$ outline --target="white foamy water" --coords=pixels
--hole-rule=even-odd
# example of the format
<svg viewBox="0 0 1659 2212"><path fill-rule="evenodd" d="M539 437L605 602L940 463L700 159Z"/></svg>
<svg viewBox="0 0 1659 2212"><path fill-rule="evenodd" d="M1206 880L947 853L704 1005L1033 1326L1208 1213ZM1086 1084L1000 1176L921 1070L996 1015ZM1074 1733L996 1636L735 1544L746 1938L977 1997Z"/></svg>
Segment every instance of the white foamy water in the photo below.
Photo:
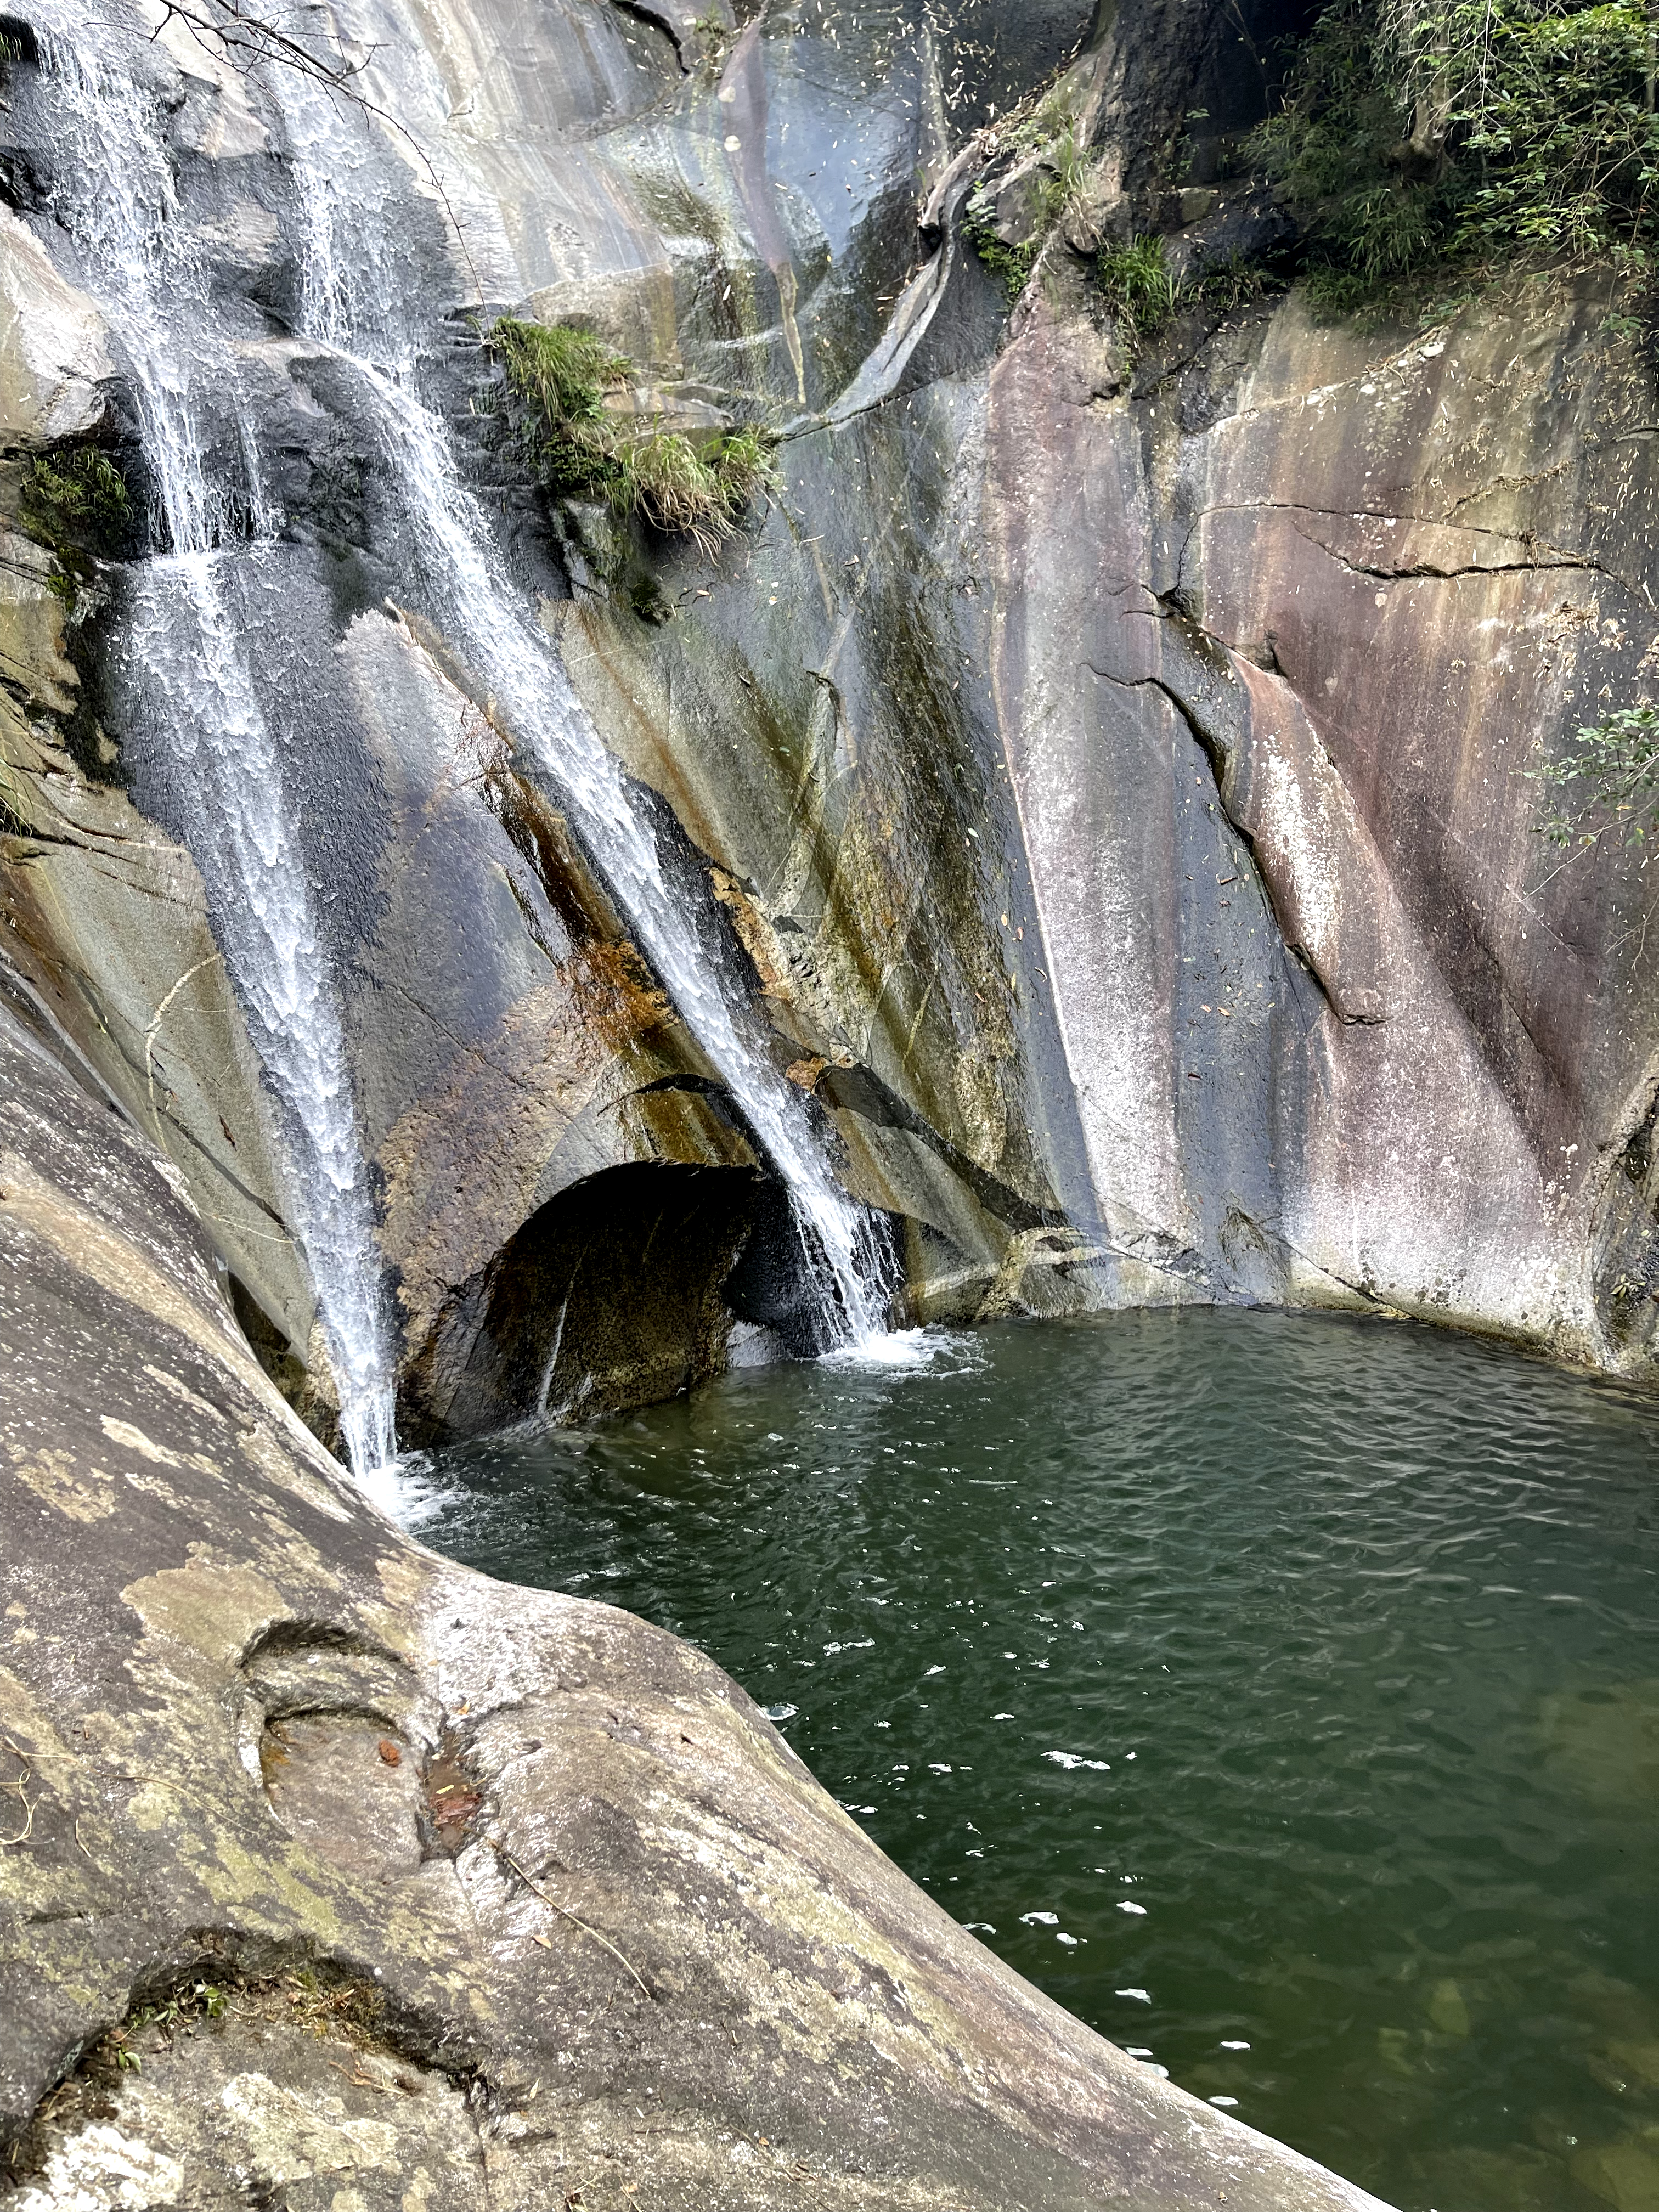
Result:
<svg viewBox="0 0 1659 2212"><path fill-rule="evenodd" d="M131 69L119 65L122 36L109 22L89 23L48 17L40 24L53 114L62 125L51 211L75 243L82 281L126 351L167 554L132 567L130 620L117 647L167 743L178 792L188 799L185 837L205 886L210 920L266 1077L277 1152L286 1164L286 1209L307 1263L339 1398L345 1447L355 1473L365 1483L395 1455L389 1328L370 1199L356 1130L339 1005L317 933L280 758L242 647L230 545L247 539L234 557L257 564L271 530L234 353L216 334L205 274L180 215L161 106L135 49ZM234 414L238 476L227 483L208 462L204 422Z"/></svg>

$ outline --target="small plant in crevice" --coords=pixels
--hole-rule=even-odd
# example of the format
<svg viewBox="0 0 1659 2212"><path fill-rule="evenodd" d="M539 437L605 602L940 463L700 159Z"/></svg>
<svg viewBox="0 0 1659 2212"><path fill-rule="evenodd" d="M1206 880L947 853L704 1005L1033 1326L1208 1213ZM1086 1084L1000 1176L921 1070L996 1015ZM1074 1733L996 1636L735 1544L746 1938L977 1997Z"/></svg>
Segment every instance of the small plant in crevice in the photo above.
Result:
<svg viewBox="0 0 1659 2212"><path fill-rule="evenodd" d="M982 265L1002 283L1011 301L1018 297L1029 281L1044 240L1039 232L1023 241L1010 244L997 234L996 195L988 180L980 180L969 193L963 214L963 235Z"/></svg>
<svg viewBox="0 0 1659 2212"><path fill-rule="evenodd" d="M689 535L710 558L733 533L744 508L777 480L765 433L750 425L698 443L684 433L633 421L606 406L606 393L626 385L634 364L589 331L501 317L485 334L485 346L501 364L513 403L511 428L539 482L554 495L600 501L623 520L640 520L665 533Z"/></svg>
<svg viewBox="0 0 1659 2212"><path fill-rule="evenodd" d="M627 584L626 595L635 614L643 622L656 627L671 619L674 611L654 576L647 572L635 576Z"/></svg>
<svg viewBox="0 0 1659 2212"><path fill-rule="evenodd" d="M969 194L962 216L963 237L982 264L1002 282L1012 301L1024 290L1055 226L1085 191L1089 167L1086 151L1078 139L1074 109L1059 85L1032 95L989 134L987 145L993 155L1040 156L1030 169L1031 197L1027 212L1028 235L1012 242L998 234L1000 185L981 176Z"/></svg>
<svg viewBox="0 0 1659 2212"><path fill-rule="evenodd" d="M1583 849L1607 837L1627 846L1643 842L1659 827L1659 707L1644 702L1609 712L1596 723L1578 727L1571 751L1528 774L1553 791L1574 795L1555 799L1536 828L1549 842L1565 850Z"/></svg>
<svg viewBox="0 0 1659 2212"><path fill-rule="evenodd" d="M1152 234L1135 236L1126 244L1103 247L1096 258L1096 276L1109 307L1139 340L1156 336L1172 319L1186 298L1186 289L1170 266L1163 239Z"/></svg>
<svg viewBox="0 0 1659 2212"><path fill-rule="evenodd" d="M1288 280L1279 270L1261 260L1251 260L1236 252L1224 262L1211 269L1192 289L1206 309L1224 317L1255 301L1283 291Z"/></svg>
<svg viewBox="0 0 1659 2212"><path fill-rule="evenodd" d="M1236 255L1197 279L1179 277L1170 263L1164 239L1151 234L1134 236L1126 244L1103 246L1095 258L1096 278L1108 307L1137 343L1156 338L1182 310L1191 309L1223 319L1254 300L1280 289L1285 280L1262 264Z"/></svg>
<svg viewBox="0 0 1659 2212"><path fill-rule="evenodd" d="M223 1989L204 1979L183 1985L167 1999L137 2007L125 2023L111 2031L105 2041L107 2058L117 2072L141 2072L142 2058L131 2045L130 2038L147 2027L159 2027L170 2037L174 2027L182 2027L186 2034L194 2031L188 2024L199 2018L216 2022L224 2017L229 2003Z"/></svg>

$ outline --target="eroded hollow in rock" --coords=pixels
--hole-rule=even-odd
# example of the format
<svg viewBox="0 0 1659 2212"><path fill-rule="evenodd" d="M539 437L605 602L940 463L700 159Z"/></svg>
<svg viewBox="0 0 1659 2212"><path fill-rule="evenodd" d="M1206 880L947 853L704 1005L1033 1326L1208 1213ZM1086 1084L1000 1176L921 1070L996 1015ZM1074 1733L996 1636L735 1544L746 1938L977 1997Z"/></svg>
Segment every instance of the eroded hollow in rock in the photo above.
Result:
<svg viewBox="0 0 1659 2212"><path fill-rule="evenodd" d="M423 1802L420 1769L404 1745L373 1720L338 1711L319 1711L270 1721L259 1746L262 1773L271 1808L290 1832L334 1863L370 1879L387 1879L417 1870L423 1856L419 1814Z"/></svg>
<svg viewBox="0 0 1659 2212"><path fill-rule="evenodd" d="M248 1739L247 1764L256 1763L272 1813L290 1833L321 1856L364 1878L383 1881L416 1871L434 1839L434 1812L428 1806L424 1755L438 1741L438 1720L414 1677L396 1655L325 1622L293 1620L278 1624L258 1640L243 1661L243 1674L263 1723Z"/></svg>
<svg viewBox="0 0 1659 2212"><path fill-rule="evenodd" d="M616 1166L570 1188L538 1209L487 1266L450 1297L416 1358L399 1413L399 1435L415 1445L465 1440L546 1412L570 1419L658 1401L710 1379L747 1348L767 1356L805 1356L818 1349L813 1294L799 1238L782 1186L748 1170L643 1164Z"/></svg>

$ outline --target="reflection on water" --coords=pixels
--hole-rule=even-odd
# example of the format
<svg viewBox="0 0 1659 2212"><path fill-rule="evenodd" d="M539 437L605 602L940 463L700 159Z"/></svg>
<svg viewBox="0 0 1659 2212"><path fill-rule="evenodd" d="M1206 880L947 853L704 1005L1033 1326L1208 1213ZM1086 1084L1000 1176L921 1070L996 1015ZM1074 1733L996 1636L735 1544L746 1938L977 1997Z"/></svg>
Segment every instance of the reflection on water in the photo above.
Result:
<svg viewBox="0 0 1659 2212"><path fill-rule="evenodd" d="M1650 1818L1659 1814L1659 1681L1647 1680L1611 1686L1578 1686L1544 1699L1541 1726L1545 1751L1544 1772L1557 1786L1574 1790L1609 1808L1645 1809Z"/></svg>
<svg viewBox="0 0 1659 2212"><path fill-rule="evenodd" d="M1659 1957L1653 1816L1659 1802L1659 1609L1654 1605L1659 1407L1474 1342L1383 1323L1225 1311L997 1326L903 1369L799 1366L738 1373L700 1395L594 1430L477 1446L448 1456L429 1540L488 1571L617 1601L701 1644L766 1705L822 1779L908 1871L1021 1972L1151 2065L1414 2212L1659 2212Z"/></svg>

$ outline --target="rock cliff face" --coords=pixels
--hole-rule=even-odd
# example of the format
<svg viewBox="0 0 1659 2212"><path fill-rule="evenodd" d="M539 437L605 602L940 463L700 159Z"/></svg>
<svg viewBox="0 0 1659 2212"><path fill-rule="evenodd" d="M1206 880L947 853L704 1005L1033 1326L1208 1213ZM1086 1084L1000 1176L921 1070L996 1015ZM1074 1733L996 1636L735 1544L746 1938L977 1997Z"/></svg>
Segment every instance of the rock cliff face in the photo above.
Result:
<svg viewBox="0 0 1659 2212"><path fill-rule="evenodd" d="M1651 453L1650 380L1600 286L1537 285L1483 301L1428 337L1315 329L1292 297L1177 329L1137 361L1062 242L1015 309L962 240L958 213L994 113L1075 51L1067 90L1100 152L1094 217L1122 227L1151 204L1154 154L1206 86L1238 86L1291 15L1258 7L1231 56L1176 10L968 12L930 27L898 9L768 10L742 23L568 0L532 33L489 9L342 17L342 36L409 131L378 129L370 204L430 303L427 365L465 428L492 384L465 321L470 301L595 325L640 363L632 404L692 423L763 416L781 430L779 489L720 558L618 532L597 510L547 510L486 435L471 462L588 710L678 852L689 927L760 1007L848 1188L895 1219L914 1313L962 1316L1104 1302L1226 1297L1379 1305L1500 1330L1606 1365L1645 1368L1656 1284L1645 1138L1658 1075L1641 869L1610 852L1559 864L1534 834L1536 761L1597 702L1634 695L1655 643L1641 525ZM239 588L334 976L398 1324L406 1435L462 1434L525 1407L529 1353L508 1319L572 1248L592 1179L654 1161L702 1173L665 1322L623 1263L577 1294L587 1316L535 1401L586 1407L653 1394L790 1336L787 1291L734 1317L728 1270L775 1215L755 1147L594 868L568 801L505 727L465 649L422 609L373 428L327 349L296 335L303 256L281 116L175 18L154 50L178 167L180 213L212 264L204 312L228 326L284 525ZM75 590L17 526L7 540L7 950L118 1097L179 1164L232 1273L247 1324L326 1429L327 1370L258 1060L223 962L166 720L121 673L134 563L83 565ZM1 375L13 513L30 457L95 435L141 470L123 349L56 225L52 74L12 64ZM683 1197L636 1175L605 1186L635 1248ZM1180 252L1256 219L1225 191Z"/></svg>
<svg viewBox="0 0 1659 2212"><path fill-rule="evenodd" d="M1639 1135L1651 1105L1652 991L1641 948L1648 900L1642 868L1605 854L1567 863L1537 836L1540 746L1638 690L1656 641L1638 515L1648 500L1641 370L1606 329L1606 288L1528 285L1427 337L1370 339L1310 327L1294 299L1249 329L1218 333L1185 362L1142 366L1139 398L1091 399L1092 349L1078 325L1037 312L993 372L989 412L1006 611L994 664L1009 750L1097 1193L1106 1216L1197 1288L1317 1303L1357 1297L1536 1339L1591 1359L1645 1358L1650 1263ZM1046 550L1057 541L1095 547L1094 564L1057 572Z"/></svg>

